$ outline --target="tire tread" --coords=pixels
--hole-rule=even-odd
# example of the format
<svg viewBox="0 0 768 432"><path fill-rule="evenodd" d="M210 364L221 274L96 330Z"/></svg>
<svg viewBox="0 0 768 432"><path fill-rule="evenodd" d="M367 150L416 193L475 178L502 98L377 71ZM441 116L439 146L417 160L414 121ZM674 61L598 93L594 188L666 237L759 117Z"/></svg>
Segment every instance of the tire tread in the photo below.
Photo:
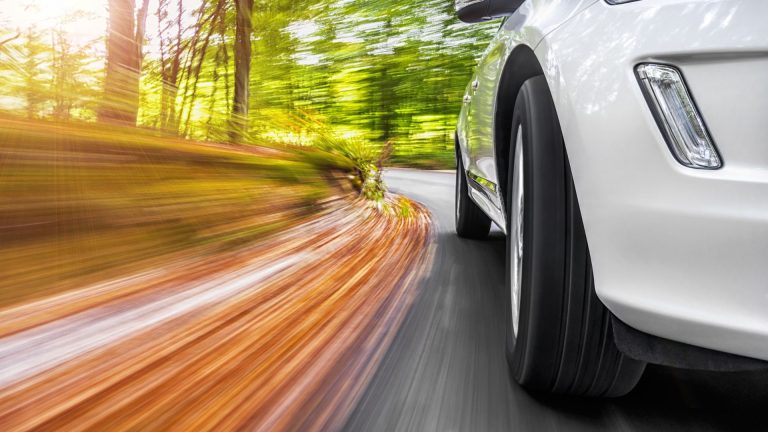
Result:
<svg viewBox="0 0 768 432"><path fill-rule="evenodd" d="M544 77L540 76L527 81L519 93L512 124L516 132L518 124L533 129L523 136L537 145L525 144L526 158L533 157L534 161L527 161L533 169L526 168L526 180L530 175L534 184L525 186L526 197L533 190L530 198L539 226L530 228L533 238L529 251L535 254L525 256L535 262L523 268L532 273L527 280L524 273L524 289L529 286L526 327L507 350L513 374L520 383L533 390L585 396L611 397L624 395L635 386L645 367L644 363L626 357L616 348L613 338L610 313L597 297L588 244L570 167L554 106ZM558 312L561 322L549 323ZM534 217L526 214L526 225ZM543 103L544 98L549 98L549 103Z"/></svg>

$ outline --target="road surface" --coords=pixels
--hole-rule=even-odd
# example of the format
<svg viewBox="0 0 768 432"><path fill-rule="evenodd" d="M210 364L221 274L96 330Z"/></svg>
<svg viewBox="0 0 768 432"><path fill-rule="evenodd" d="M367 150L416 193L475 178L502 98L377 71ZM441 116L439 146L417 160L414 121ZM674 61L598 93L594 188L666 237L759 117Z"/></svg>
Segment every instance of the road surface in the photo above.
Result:
<svg viewBox="0 0 768 432"><path fill-rule="evenodd" d="M580 431L765 430L768 426L768 372L723 374L686 371L650 366L637 389L627 397L614 400L593 400L557 397L532 396L510 381L503 353L503 299L504 237L497 229L486 242L460 239L455 235L453 216L453 173L409 170L391 170L385 177L391 191L403 194L426 205L433 214L437 243L433 268L375 375L346 424L348 431Z"/></svg>

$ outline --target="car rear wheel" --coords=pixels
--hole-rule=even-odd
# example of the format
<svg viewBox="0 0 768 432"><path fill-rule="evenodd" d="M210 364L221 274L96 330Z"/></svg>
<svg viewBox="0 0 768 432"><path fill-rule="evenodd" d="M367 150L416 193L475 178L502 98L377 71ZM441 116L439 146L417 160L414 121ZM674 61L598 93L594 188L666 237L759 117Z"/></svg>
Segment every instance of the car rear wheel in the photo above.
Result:
<svg viewBox="0 0 768 432"><path fill-rule="evenodd" d="M588 246L566 152L555 109L544 77L538 76L525 82L517 98L513 114L508 181L506 190L507 232L506 318L507 324L507 356L513 378L529 390L578 395L614 397L626 394L636 385L644 370L645 364L625 356L616 348L612 334L610 313L596 296Z"/></svg>
<svg viewBox="0 0 768 432"><path fill-rule="evenodd" d="M488 234L491 226L491 220L477 205L469 196L469 187L467 183L467 178L458 146L456 143L456 156L457 164L455 186L455 221L456 231L459 236L464 238L479 239L485 238Z"/></svg>

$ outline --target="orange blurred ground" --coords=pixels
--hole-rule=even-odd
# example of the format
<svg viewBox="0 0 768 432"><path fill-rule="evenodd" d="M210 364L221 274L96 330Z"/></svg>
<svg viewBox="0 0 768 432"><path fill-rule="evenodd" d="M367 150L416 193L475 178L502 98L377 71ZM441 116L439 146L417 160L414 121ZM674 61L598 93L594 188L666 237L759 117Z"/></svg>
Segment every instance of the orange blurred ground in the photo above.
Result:
<svg viewBox="0 0 768 432"><path fill-rule="evenodd" d="M429 219L425 210L414 204L409 218L370 209L360 203L342 202L326 214L251 245L157 267L123 278L41 298L0 310L0 430L326 430L339 428L371 375L414 297L416 282L430 261Z"/></svg>

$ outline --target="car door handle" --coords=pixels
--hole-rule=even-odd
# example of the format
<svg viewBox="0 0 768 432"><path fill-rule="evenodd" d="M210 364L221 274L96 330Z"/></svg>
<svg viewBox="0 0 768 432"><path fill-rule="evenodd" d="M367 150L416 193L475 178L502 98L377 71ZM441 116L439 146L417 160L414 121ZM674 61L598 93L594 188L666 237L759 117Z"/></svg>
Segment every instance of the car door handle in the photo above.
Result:
<svg viewBox="0 0 768 432"><path fill-rule="evenodd" d="M463 103L465 104L469 104L471 101L472 97L469 95L465 95L463 98Z"/></svg>

